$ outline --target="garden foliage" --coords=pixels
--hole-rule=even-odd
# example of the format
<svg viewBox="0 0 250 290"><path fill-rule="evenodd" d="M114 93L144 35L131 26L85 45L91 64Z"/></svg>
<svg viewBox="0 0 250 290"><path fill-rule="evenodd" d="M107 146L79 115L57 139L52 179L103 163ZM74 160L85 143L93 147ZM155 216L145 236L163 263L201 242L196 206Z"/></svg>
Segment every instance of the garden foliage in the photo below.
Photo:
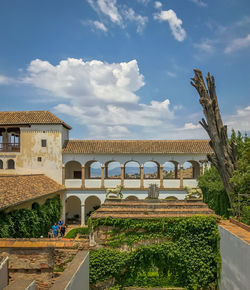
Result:
<svg viewBox="0 0 250 290"><path fill-rule="evenodd" d="M232 204L234 211L241 220L250 225L249 213L246 209L250 207L250 197L242 196L243 195L250 194L250 138L246 135L243 137L239 131L236 135L235 131L232 131L231 140L233 140L237 143L238 157L238 169L234 171L233 176L230 181L233 187L233 191L231 193ZM213 166L209 169L205 170L205 173L198 178L198 184L202 191L204 196L204 200L210 208L214 210L216 214L226 217L229 217L231 210L229 204L228 198L222 182L218 172Z"/></svg>
<svg viewBox="0 0 250 290"><path fill-rule="evenodd" d="M66 236L64 237L68 239L72 239L76 238L77 234L86 235L90 234L89 233L89 229L86 227L78 227L80 228L75 228L68 232Z"/></svg>
<svg viewBox="0 0 250 290"><path fill-rule="evenodd" d="M37 203L33 203L32 209L21 209L12 211L8 213L0 212L0 238L36 238L42 236L47 237L48 232L52 225L60 219L61 205L61 201L59 196L47 200L42 206Z"/></svg>
<svg viewBox="0 0 250 290"><path fill-rule="evenodd" d="M114 277L116 285L120 285L121 289L126 286L146 286L150 287L159 286L163 287L172 286L186 287L190 289L196 289L204 287L216 287L219 276L220 268L219 235L215 216L194 216L192 217L174 217L169 218L140 220L126 219L114 219L110 218L90 220L90 225L93 229L101 225L114 227L109 233L111 238L107 240L106 247L98 250L94 250L90 252L90 283L95 283ZM124 252L117 249L120 245L127 244L128 238L131 247L128 251ZM147 239L151 243L144 243Z"/></svg>

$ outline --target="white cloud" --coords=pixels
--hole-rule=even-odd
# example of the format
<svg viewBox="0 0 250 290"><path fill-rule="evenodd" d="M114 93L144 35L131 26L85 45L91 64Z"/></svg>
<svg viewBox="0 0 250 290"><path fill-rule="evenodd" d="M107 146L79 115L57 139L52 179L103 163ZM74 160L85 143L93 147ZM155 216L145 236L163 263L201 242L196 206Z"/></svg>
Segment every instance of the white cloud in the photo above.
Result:
<svg viewBox="0 0 250 290"><path fill-rule="evenodd" d="M207 7L207 3L203 2L205 1L199 0L189 0L198 6L203 7Z"/></svg>
<svg viewBox="0 0 250 290"><path fill-rule="evenodd" d="M109 17L112 22L118 24L118 25L122 25L122 18L116 6L116 0L97 0L97 4L99 8L102 13Z"/></svg>
<svg viewBox="0 0 250 290"><path fill-rule="evenodd" d="M93 21L93 25L98 29L103 31L106 32L108 31L107 27L101 22L97 21Z"/></svg>
<svg viewBox="0 0 250 290"><path fill-rule="evenodd" d="M145 16L140 15L136 13L135 12L132 8L129 8L125 10L124 9L123 13L126 19L130 20L128 21L136 22L137 24L137 32L140 33L142 32L148 20L149 19Z"/></svg>
<svg viewBox="0 0 250 290"><path fill-rule="evenodd" d="M103 18L103 16L106 16L105 23L107 22L107 19L112 22L112 23L117 25L124 29L127 27L128 21L137 25L137 32L141 34L148 20L148 17L139 14L135 12L133 8L127 7L127 5L118 5L116 0L87 0L88 2L91 6L96 12L99 16L101 18ZM103 22L95 21L89 21L96 26L96 28L102 29L103 31L107 31L107 26L104 26ZM140 3L146 4L147 1L143 1Z"/></svg>
<svg viewBox="0 0 250 290"><path fill-rule="evenodd" d="M3 75L0 75L0 85L7 85L14 82L15 81L11 78L7 77Z"/></svg>
<svg viewBox="0 0 250 290"><path fill-rule="evenodd" d="M81 124L85 125L89 130L89 137L94 138L134 138L142 138L144 130L154 131L159 128L166 128L166 124L170 124L175 117L175 111L179 108L171 108L169 98L163 101L153 100L148 104L141 102L139 97L136 93L144 84L144 79L139 70L138 65L136 60L118 63L107 63L95 60L85 62L81 59L76 59L70 58L62 61L57 65L53 65L47 61L43 61L38 59L32 61L25 72L26 76L20 80L22 83L31 85L37 88L44 90L45 96L49 95L59 104L53 109L58 112L68 115L75 119ZM134 132L139 128L139 135Z"/></svg>
<svg viewBox="0 0 250 290"><path fill-rule="evenodd" d="M242 49L246 48L250 46L250 35L249 33L246 37L233 39L226 47L224 51L227 54L229 54Z"/></svg>
<svg viewBox="0 0 250 290"><path fill-rule="evenodd" d="M82 103L99 101L121 103L119 102L132 103L137 102L138 97L134 92L136 91L144 85L143 77L139 72L139 70L136 59L128 62L110 64L95 60L87 62L85 62L81 59L77 59L69 58L69 59L61 61L58 65L54 66L48 62L37 59L31 62L28 68L28 74L23 80L23 82L31 84L36 87L44 89L50 92L57 97L68 99L77 99Z"/></svg>
<svg viewBox="0 0 250 290"><path fill-rule="evenodd" d="M158 1L155 1L155 5L154 5L156 9L161 9L162 7L162 3Z"/></svg>
<svg viewBox="0 0 250 290"><path fill-rule="evenodd" d="M161 21L166 21L168 22L173 35L177 41L183 41L186 37L186 33L184 29L182 27L182 20L178 18L175 12L171 9L169 10L163 10L158 13L157 12L154 16L154 19Z"/></svg>
<svg viewBox="0 0 250 290"><path fill-rule="evenodd" d="M250 132L250 106L248 106L240 110L239 108L236 113L237 114L229 115L225 115L224 120L225 118L225 124L227 124L230 130L232 129L241 131L246 132Z"/></svg>
<svg viewBox="0 0 250 290"><path fill-rule="evenodd" d="M196 129L201 128L201 125L199 124L196 125L192 123L185 123L184 128L185 130Z"/></svg>
<svg viewBox="0 0 250 290"><path fill-rule="evenodd" d="M212 42L214 41L207 39L204 40L199 43L195 44L194 43L194 47L198 48L200 50L205 52L212 53L215 49L215 48Z"/></svg>

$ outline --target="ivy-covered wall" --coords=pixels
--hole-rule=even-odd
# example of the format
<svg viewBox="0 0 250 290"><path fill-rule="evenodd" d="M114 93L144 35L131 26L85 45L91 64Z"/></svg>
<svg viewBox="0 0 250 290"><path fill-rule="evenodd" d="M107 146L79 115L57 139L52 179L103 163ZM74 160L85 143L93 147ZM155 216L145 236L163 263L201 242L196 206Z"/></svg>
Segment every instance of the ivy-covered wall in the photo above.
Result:
<svg viewBox="0 0 250 290"><path fill-rule="evenodd" d="M113 228L109 232L109 237L104 248L96 250L90 251L90 283L95 284L113 277L115 280L116 289L122 289L126 286L168 287L172 286L181 287L186 287L189 289L199 289L197 288L215 289L218 282L220 267L219 234L215 216L193 216L191 217L183 217L141 220L125 219L113 219L111 218L90 220L90 227L94 230L103 226L112 226ZM130 249L125 252L118 249L125 244L129 245ZM139 242L150 241L139 246L135 246Z"/></svg>
<svg viewBox="0 0 250 290"><path fill-rule="evenodd" d="M60 217L61 207L62 207L60 197L56 196L55 198L49 199L42 205L36 203L33 205L33 209L25 209L15 210L8 213L0 212L0 238L36 238L42 236L47 237L48 232L54 223L58 221Z"/></svg>

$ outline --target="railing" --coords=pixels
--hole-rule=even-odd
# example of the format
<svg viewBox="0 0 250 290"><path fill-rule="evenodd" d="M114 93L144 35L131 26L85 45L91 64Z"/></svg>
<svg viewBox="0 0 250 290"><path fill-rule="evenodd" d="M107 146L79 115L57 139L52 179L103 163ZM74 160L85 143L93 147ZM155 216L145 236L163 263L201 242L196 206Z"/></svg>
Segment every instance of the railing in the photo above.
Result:
<svg viewBox="0 0 250 290"><path fill-rule="evenodd" d="M20 152L20 143L0 143L0 152Z"/></svg>

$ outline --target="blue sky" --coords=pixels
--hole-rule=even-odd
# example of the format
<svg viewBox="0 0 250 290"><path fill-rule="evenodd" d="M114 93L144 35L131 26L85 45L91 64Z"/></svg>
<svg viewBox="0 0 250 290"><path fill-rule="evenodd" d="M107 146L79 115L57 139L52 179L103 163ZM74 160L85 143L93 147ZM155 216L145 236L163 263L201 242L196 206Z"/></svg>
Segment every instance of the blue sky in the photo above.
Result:
<svg viewBox="0 0 250 290"><path fill-rule="evenodd" d="M1 110L50 110L72 126L71 138L84 139L182 139L207 138L206 133L198 125L202 112L197 93L190 84L190 79L193 75L192 68L200 68L205 75L208 71L215 76L218 98L224 122L234 129L249 132L250 127L250 0L174 0L162 1L140 0L129 1L121 0L55 0L51 1L43 0L5 0L0 2L0 90Z"/></svg>

